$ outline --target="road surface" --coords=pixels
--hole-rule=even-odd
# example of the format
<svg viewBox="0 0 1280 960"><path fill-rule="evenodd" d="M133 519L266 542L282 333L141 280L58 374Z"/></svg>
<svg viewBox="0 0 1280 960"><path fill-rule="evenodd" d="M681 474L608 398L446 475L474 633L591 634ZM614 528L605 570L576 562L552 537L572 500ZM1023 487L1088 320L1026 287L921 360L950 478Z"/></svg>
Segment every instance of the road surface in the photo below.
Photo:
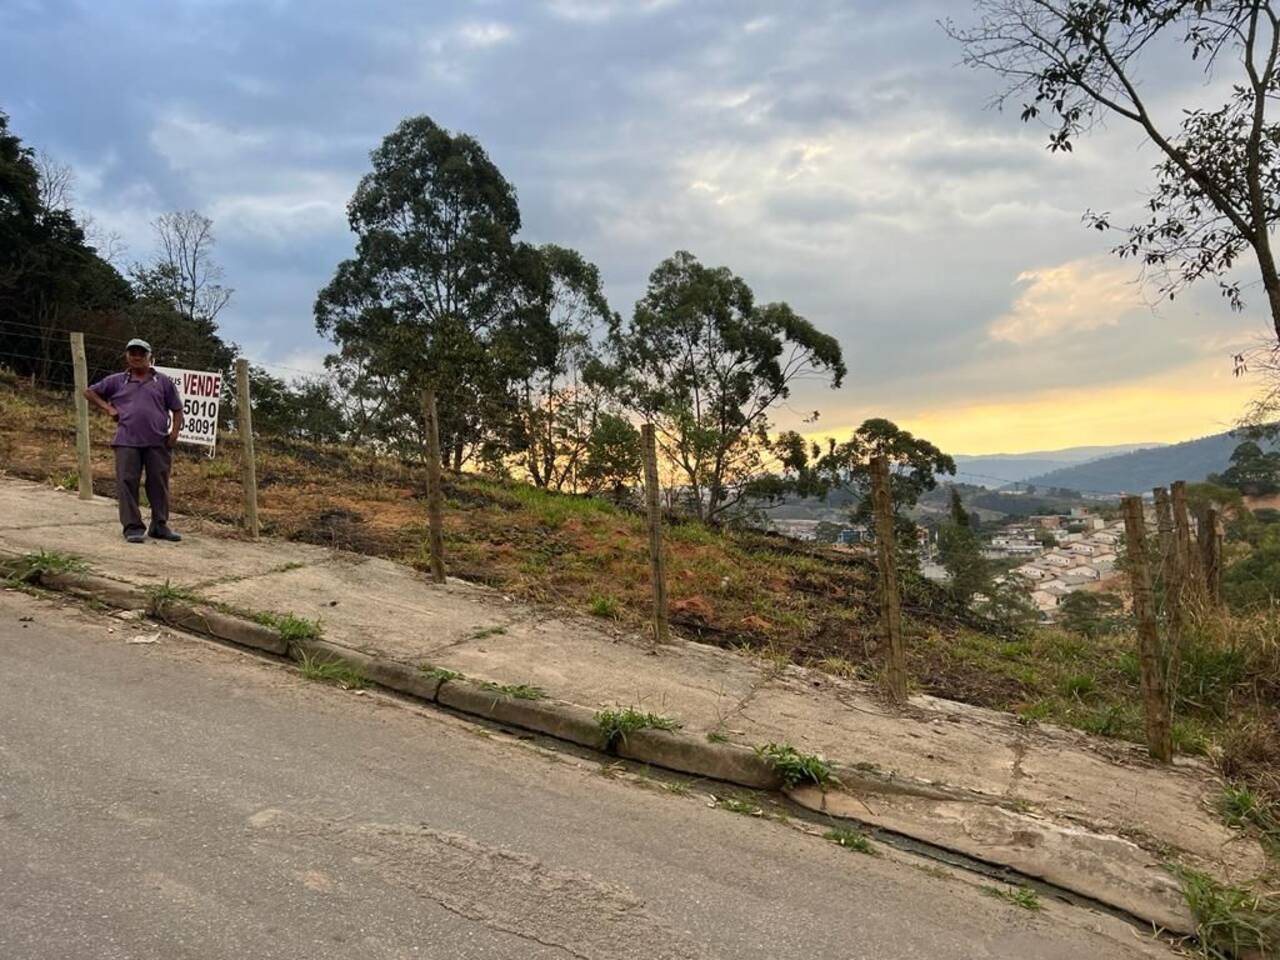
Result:
<svg viewBox="0 0 1280 960"><path fill-rule="evenodd" d="M896 852L873 858L844 850L792 825L712 807L707 783L677 794L640 778L611 776L608 763L551 749L429 709L311 683L283 664L55 600L4 590L0 592L0 957L15 960L273 960L277 958L646 958L851 958L955 960L1169 956L1121 921L1052 900L1035 914L982 893L983 882ZM158 634L159 643L127 643Z"/></svg>

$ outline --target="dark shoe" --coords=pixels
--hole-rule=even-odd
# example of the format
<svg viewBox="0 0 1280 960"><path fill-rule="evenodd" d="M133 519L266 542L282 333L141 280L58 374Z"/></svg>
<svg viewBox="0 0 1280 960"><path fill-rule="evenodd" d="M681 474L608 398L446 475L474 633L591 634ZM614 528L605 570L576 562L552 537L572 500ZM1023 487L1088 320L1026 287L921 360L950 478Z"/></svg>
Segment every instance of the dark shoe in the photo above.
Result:
<svg viewBox="0 0 1280 960"><path fill-rule="evenodd" d="M153 538L173 542L177 542L182 540L182 536L167 527L155 527L150 530L148 535Z"/></svg>
<svg viewBox="0 0 1280 960"><path fill-rule="evenodd" d="M124 534L125 539L130 543L145 543L145 537L143 531L139 529L126 531Z"/></svg>

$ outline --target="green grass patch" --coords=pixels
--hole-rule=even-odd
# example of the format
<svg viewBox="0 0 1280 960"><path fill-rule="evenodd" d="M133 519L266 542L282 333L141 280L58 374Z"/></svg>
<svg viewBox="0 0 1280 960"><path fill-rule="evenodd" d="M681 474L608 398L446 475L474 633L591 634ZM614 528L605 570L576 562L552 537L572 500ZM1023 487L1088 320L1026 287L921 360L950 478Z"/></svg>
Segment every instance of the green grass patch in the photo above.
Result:
<svg viewBox="0 0 1280 960"><path fill-rule="evenodd" d="M154 586L147 589L148 608L154 611L170 603L182 603L199 602L200 598L191 590L173 585L167 578L162 585Z"/></svg>
<svg viewBox="0 0 1280 960"><path fill-rule="evenodd" d="M823 837L839 846L852 851L874 856L878 854L868 837L858 830L844 827L837 827L825 833Z"/></svg>
<svg viewBox="0 0 1280 960"><path fill-rule="evenodd" d="M12 563L9 575L5 578L12 583L36 583L44 575L83 572L89 568L87 562L73 554L56 551L40 551L24 555Z"/></svg>
<svg viewBox="0 0 1280 960"><path fill-rule="evenodd" d="M1197 935L1203 955L1221 960L1233 960L1254 951L1260 957L1273 957L1280 948L1280 897L1223 885L1202 872L1176 867L1175 872L1181 882L1184 896L1197 924Z"/></svg>
<svg viewBox="0 0 1280 960"><path fill-rule="evenodd" d="M78 470L72 470L70 471L50 476L48 482L55 488L61 490L77 490L79 485L79 474Z"/></svg>
<svg viewBox="0 0 1280 960"><path fill-rule="evenodd" d="M607 619L617 619L620 612L618 602L613 597L597 594L592 597L589 603L589 612L594 616Z"/></svg>
<svg viewBox="0 0 1280 960"><path fill-rule="evenodd" d="M807 783L823 786L836 782L831 766L827 761L815 755L802 754L789 744L769 743L765 745L756 747L756 753L769 762L779 774L786 786L791 787Z"/></svg>
<svg viewBox="0 0 1280 960"><path fill-rule="evenodd" d="M260 612L254 615L254 621L277 630L286 642L300 642L319 639L322 633L320 622L296 616L292 613L280 614L268 612Z"/></svg>
<svg viewBox="0 0 1280 960"><path fill-rule="evenodd" d="M359 669L343 661L304 652L299 663L299 669L302 675L309 680L336 685L346 689L361 689L368 686L369 681Z"/></svg>
<svg viewBox="0 0 1280 960"><path fill-rule="evenodd" d="M717 798L717 807L743 816L763 816L764 810L752 801L737 797Z"/></svg>
<svg viewBox="0 0 1280 960"><path fill-rule="evenodd" d="M422 664L419 669L428 679L445 682L464 679L464 675L460 672L441 667L433 666L429 664Z"/></svg>
<svg viewBox="0 0 1280 960"><path fill-rule="evenodd" d="M543 688L525 684L509 684L503 685L486 681L480 684L483 689L503 694L516 699L535 701L546 699L547 693Z"/></svg>
<svg viewBox="0 0 1280 960"><path fill-rule="evenodd" d="M1026 910L1033 911L1040 911L1042 906L1038 893L1034 890L1026 887L1016 886L1010 888L991 886L984 886L982 890L984 894L1000 899Z"/></svg>
<svg viewBox="0 0 1280 960"><path fill-rule="evenodd" d="M682 726L680 722L672 718L628 708L618 710L603 710L595 714L595 721L604 736L606 749L611 749L620 741L625 742L628 735L644 729L675 730Z"/></svg>
<svg viewBox="0 0 1280 960"><path fill-rule="evenodd" d="M718 731L710 731L706 733L705 738L709 743L728 743L729 739L726 735Z"/></svg>

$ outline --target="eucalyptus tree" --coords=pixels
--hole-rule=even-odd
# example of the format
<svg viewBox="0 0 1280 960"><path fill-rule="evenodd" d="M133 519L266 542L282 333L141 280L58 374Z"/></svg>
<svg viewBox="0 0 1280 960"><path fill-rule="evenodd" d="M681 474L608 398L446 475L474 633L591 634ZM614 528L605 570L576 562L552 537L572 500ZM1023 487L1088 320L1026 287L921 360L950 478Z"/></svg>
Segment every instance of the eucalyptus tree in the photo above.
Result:
<svg viewBox="0 0 1280 960"><path fill-rule="evenodd" d="M613 316L609 338L611 387L633 412L654 422L662 449L681 477L691 510L703 520L718 521L751 496L750 485L770 466L770 412L789 396L793 384L800 378L822 377L838 388L846 372L839 344L783 303L757 304L748 284L725 267L705 267L689 252L680 251L661 263L650 276L648 288L628 322Z"/></svg>
<svg viewBox="0 0 1280 960"><path fill-rule="evenodd" d="M535 486L557 490L577 486L595 426L609 403L600 384L589 375L598 360L597 350L613 316L603 292L599 269L575 251L552 243L527 249L530 268L521 289L527 291L530 320L518 330L525 361L523 371L515 387L516 401L510 429L511 449Z"/></svg>
<svg viewBox="0 0 1280 960"><path fill-rule="evenodd" d="M442 446L447 462L456 469L487 448L495 425L508 412L512 372L504 362L512 353L492 349L509 325L523 320L513 310L513 287L520 279L514 236L521 226L515 191L474 138L444 130L427 116L407 118L371 154L372 169L361 180L347 208L350 225L357 238L355 256L339 264L331 281L319 294L315 307L316 328L339 345L332 367L348 372L348 388L379 390L377 419L367 424L367 436L402 447L416 445L422 439L421 391L430 384L437 390Z"/></svg>

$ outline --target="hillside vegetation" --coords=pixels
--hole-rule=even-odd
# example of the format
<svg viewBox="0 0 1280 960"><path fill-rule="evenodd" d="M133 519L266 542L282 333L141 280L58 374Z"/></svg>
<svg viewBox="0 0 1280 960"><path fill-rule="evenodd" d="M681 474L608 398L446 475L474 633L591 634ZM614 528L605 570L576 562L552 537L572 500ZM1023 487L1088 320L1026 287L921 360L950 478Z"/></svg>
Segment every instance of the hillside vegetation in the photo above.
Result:
<svg viewBox="0 0 1280 960"><path fill-rule="evenodd" d="M1177 479L1193 482L1204 481L1210 474L1222 472L1228 467L1231 455L1241 441L1229 432L1190 441L1117 455L1032 477L1028 482L1038 487L1056 487L1088 492L1109 493L1144 493Z"/></svg>

